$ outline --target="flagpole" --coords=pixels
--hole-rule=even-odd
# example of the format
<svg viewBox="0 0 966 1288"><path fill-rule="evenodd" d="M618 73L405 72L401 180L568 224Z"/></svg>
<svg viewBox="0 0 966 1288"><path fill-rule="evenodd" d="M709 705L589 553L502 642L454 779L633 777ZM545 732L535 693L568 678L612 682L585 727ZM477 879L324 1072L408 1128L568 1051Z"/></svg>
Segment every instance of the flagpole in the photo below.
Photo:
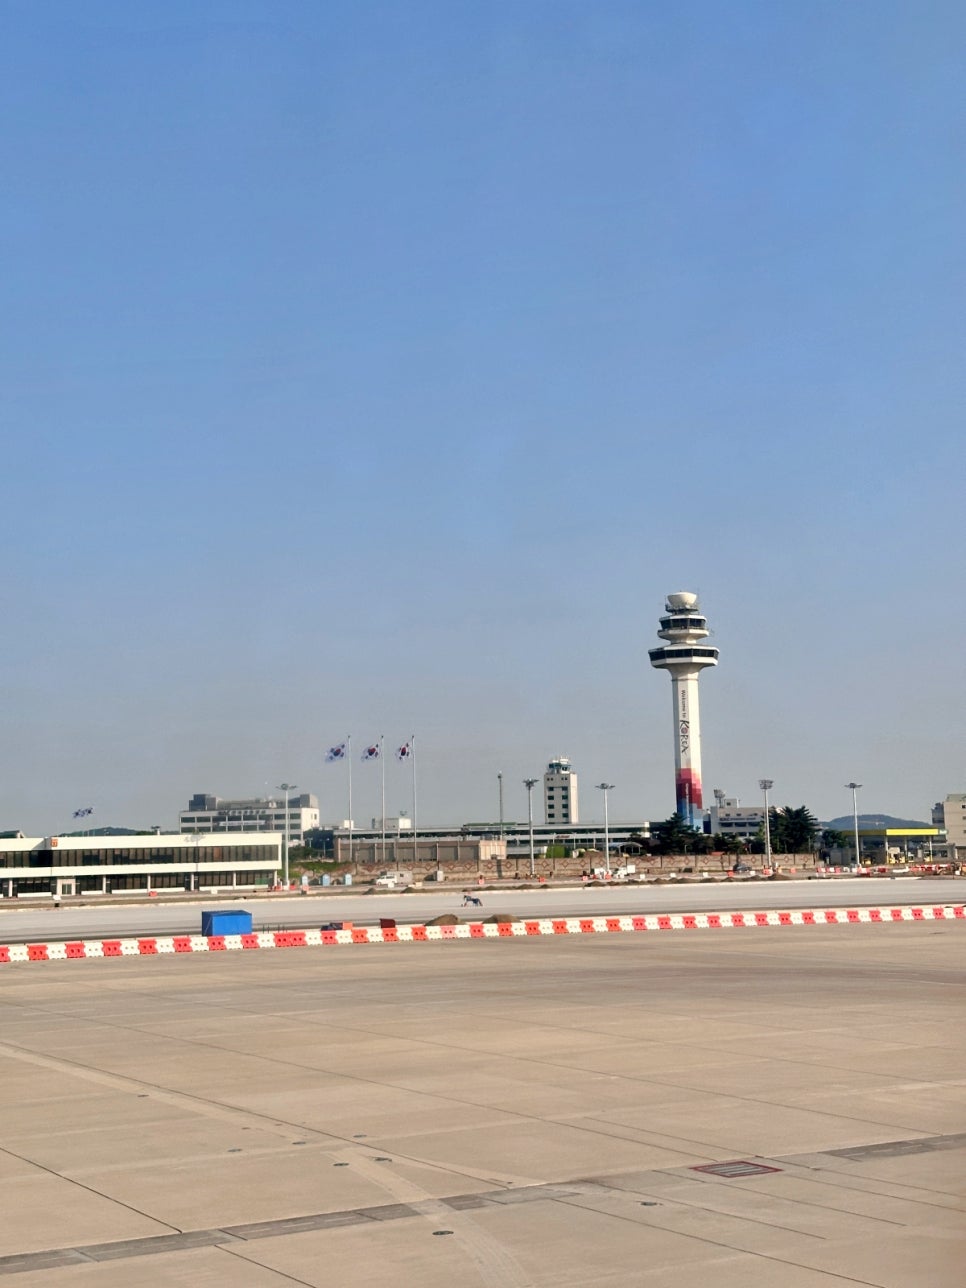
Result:
<svg viewBox="0 0 966 1288"><path fill-rule="evenodd" d="M410 740L410 744L412 764L413 806L413 821L414 853L413 857L414 861L414 880L415 878L415 867L418 857L417 801L416 790L416 767L415 736L413 735Z"/></svg>
<svg viewBox="0 0 966 1288"><path fill-rule="evenodd" d="M381 846L382 852L381 856L383 865L385 865L386 859L386 828L385 805L385 767L384 744L384 735L380 734L380 743L381 779L381 789L382 795L381 804L382 808L381 831Z"/></svg>
<svg viewBox="0 0 966 1288"><path fill-rule="evenodd" d="M353 826L352 803L352 764L351 741L351 734L346 738L347 754L348 776L348 829L349 833L348 840L348 856L350 868L352 864L352 844Z"/></svg>

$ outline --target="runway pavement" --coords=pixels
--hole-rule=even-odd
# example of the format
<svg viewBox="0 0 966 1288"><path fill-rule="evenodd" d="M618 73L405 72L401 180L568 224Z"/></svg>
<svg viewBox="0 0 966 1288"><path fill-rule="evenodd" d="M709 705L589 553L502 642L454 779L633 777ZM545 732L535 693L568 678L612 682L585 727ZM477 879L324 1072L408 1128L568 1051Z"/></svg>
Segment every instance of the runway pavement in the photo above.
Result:
<svg viewBox="0 0 966 1288"><path fill-rule="evenodd" d="M0 1125L5 1220L0 1225L0 1277L16 1288L153 1288L186 1284L256 1288L379 1288L412 1283L429 1288L768 1288L961 1288L966 1247L965 936L963 922L813 928L802 934L587 937L468 942L455 954L445 945L385 946L376 953L210 955L65 963L3 974L0 992L0 1070L7 1108Z"/></svg>
<svg viewBox="0 0 966 1288"><path fill-rule="evenodd" d="M109 935L142 935L199 933L202 908L212 907L222 910L245 907L253 913L254 929L306 928L341 919L369 925L386 916L408 923L423 922L445 912L480 916L480 909L462 909L462 887L453 885L429 893L367 895L355 893L263 898L216 903L202 899L192 904L141 903L129 906L16 906L0 904L0 943L91 938ZM482 891L484 917L499 912L535 917L661 912L690 912L925 904L941 904L966 901L966 881L906 878L892 880L860 879L670 885L665 886Z"/></svg>

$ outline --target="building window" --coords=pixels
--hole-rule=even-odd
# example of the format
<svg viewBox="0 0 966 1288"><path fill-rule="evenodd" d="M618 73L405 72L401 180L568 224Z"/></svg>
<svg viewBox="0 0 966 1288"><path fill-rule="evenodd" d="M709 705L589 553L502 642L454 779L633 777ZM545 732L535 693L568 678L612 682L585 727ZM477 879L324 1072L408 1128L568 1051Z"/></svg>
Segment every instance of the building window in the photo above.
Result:
<svg viewBox="0 0 966 1288"><path fill-rule="evenodd" d="M150 878L149 885L153 889L183 888L185 881L185 873L163 872L161 873L153 873Z"/></svg>
<svg viewBox="0 0 966 1288"><path fill-rule="evenodd" d="M107 881L108 891L133 890L147 890L147 877L143 875L130 875L108 874Z"/></svg>

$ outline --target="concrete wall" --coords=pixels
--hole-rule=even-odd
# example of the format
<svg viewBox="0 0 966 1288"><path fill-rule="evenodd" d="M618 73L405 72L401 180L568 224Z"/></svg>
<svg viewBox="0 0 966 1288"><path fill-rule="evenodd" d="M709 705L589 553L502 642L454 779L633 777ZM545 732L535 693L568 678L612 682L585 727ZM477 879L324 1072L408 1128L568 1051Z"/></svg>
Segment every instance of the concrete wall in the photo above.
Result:
<svg viewBox="0 0 966 1288"><path fill-rule="evenodd" d="M434 870L439 867L465 866L474 870L505 862L506 842L497 840L473 840L454 837L449 839L417 841L415 859L413 841L388 837L384 848L379 840L353 840L351 848L353 868L357 871L370 870L376 876L381 869ZM337 838L335 842L335 858L338 863L348 863L350 848L346 839Z"/></svg>
<svg viewBox="0 0 966 1288"><path fill-rule="evenodd" d="M358 880L376 876L381 870L398 868L413 871L415 880L423 880L440 868L448 881L475 883L481 875L485 882L504 879L530 879L529 854L508 857L498 854L481 858L476 854L481 845L499 845L499 842L440 842L438 858L434 852L437 842L420 843L418 861L412 861L412 844L399 846L393 860L391 843L387 842L387 857L383 861L380 844L363 843L361 847L353 846L353 872ZM640 875L658 876L692 869L695 874L725 875L735 861L732 855L695 856L691 855L665 856L644 855L629 859ZM590 851L577 858L549 858L538 855L535 860L534 876L539 879L580 879L581 874L603 866L603 854ZM774 861L782 872L797 872L813 869L816 863L815 854L774 856ZM740 861L755 870L763 868L763 856L743 856ZM347 846L339 861L347 861ZM617 859L612 859L612 870L618 866Z"/></svg>

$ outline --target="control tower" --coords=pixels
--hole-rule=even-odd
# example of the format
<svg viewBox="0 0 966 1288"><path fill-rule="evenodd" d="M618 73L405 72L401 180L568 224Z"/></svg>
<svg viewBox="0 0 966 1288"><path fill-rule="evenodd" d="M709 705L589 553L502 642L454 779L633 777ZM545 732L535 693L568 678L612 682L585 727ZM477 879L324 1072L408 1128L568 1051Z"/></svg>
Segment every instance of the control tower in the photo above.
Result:
<svg viewBox="0 0 966 1288"><path fill-rule="evenodd" d="M690 592L678 592L667 595L665 615L660 618L659 638L668 641L666 645L649 650L651 666L669 671L672 683L675 747L675 783L677 812L689 826L700 829L702 825L702 799L698 679L702 668L717 665L719 649L702 644L709 634L706 619L701 613L697 595Z"/></svg>

